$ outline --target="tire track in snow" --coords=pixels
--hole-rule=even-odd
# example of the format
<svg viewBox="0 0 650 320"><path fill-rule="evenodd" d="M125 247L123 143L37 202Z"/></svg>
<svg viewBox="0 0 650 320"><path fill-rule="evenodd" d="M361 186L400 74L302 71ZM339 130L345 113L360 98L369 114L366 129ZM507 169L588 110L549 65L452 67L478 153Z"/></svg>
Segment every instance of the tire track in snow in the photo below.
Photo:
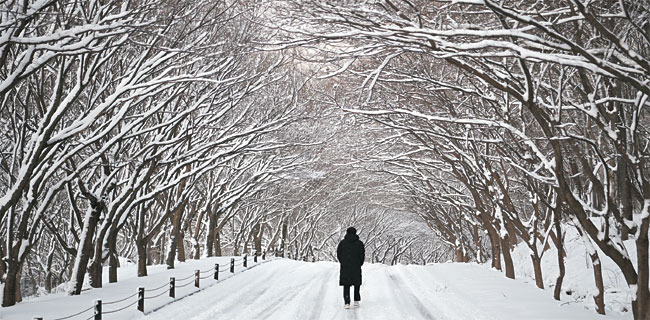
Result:
<svg viewBox="0 0 650 320"><path fill-rule="evenodd" d="M411 266L407 268L400 268L402 275L413 291L420 296L428 297L429 301L428 305L434 308L441 314L437 315L439 319L489 319L482 316L476 316L482 313L477 311L477 306L468 309L464 303L459 301L464 301L464 298L458 297L457 293L449 289L448 279L435 272L433 268L421 266Z"/></svg>
<svg viewBox="0 0 650 320"><path fill-rule="evenodd" d="M269 266L261 265L229 276L221 280L209 288L178 300L171 301L168 305L146 315L145 318L150 319L169 319L168 310L176 310L175 314L182 314L185 319L195 320L220 318L221 314L228 312L230 307L239 303L250 301L250 298L244 294L255 287L262 288L264 292L269 289L264 284L264 279L273 275L275 270ZM194 307L197 301L204 301L207 299L215 302L208 308L202 309ZM226 288L231 288L233 284L240 282L241 277L252 278L252 280L243 283L235 290L223 289Z"/></svg>
<svg viewBox="0 0 650 320"><path fill-rule="evenodd" d="M267 306L257 312L251 319L273 319L277 318L273 316L275 312L279 310L282 307L287 305L283 303L293 300L302 291L297 290L289 294L281 296L279 298L272 301L267 301Z"/></svg>
<svg viewBox="0 0 650 320"><path fill-rule="evenodd" d="M394 292L393 296L400 301L399 305L404 306L412 306L422 317L422 319L436 319L436 317L430 313L429 309L424 304L416 294L408 283L404 281L404 278L398 274L398 270L391 268L386 268L386 273L392 285L391 287L394 288Z"/></svg>
<svg viewBox="0 0 650 320"><path fill-rule="evenodd" d="M256 319L301 320L305 319L360 320L445 320L545 319L593 319L593 315L589 313L576 317L562 311L554 301L542 304L543 293L503 278L494 272L476 267L461 265L409 266L363 265L364 283L362 290L362 307L344 310L337 277L339 265L331 262L312 263L278 260L217 284L203 291L146 316L150 320L186 319L197 320L217 319L221 320ZM506 287L522 293L522 297L514 297L508 301L486 294L486 290L499 292ZM494 303L499 304L499 309L494 309ZM582 310L574 308L577 315ZM534 302L530 297L538 297ZM545 316L546 312L555 316Z"/></svg>
<svg viewBox="0 0 650 320"><path fill-rule="evenodd" d="M238 304L250 305L265 294L271 287L266 286L264 282L268 277L273 275L272 270L265 270L261 275L254 277L255 281L247 282L232 294L227 294L225 299L220 299L222 300L215 299L215 307L192 318L192 320L197 319L212 319L216 316L218 317L226 310L232 309L232 305L240 305ZM262 290L258 292L255 291L254 288L262 288ZM253 296L250 295L251 292L256 292ZM231 277L224 279L226 282ZM237 281L239 279L232 279L233 281Z"/></svg>
<svg viewBox="0 0 650 320"><path fill-rule="evenodd" d="M303 306L298 312L302 315L313 312L313 309L308 310L304 310L304 306L310 306L309 301L318 301L322 293L326 288L323 284L329 274L322 271L320 276L310 274L311 279L307 284L302 283L289 287L291 290L285 294L278 294L276 299L264 301L265 306L254 315L251 319L278 319L275 313L283 307L298 303ZM296 280L290 274L282 277L276 277L273 281L282 284L291 283ZM312 274L313 270L310 265L301 266L291 273L300 272L300 269L308 270ZM320 285L321 288L316 296L312 298L313 288ZM267 282L266 286L273 286L276 288L282 288L282 286ZM319 315L323 306L318 310ZM295 299L300 296L302 299ZM318 317L314 319L320 319Z"/></svg>
<svg viewBox="0 0 650 320"><path fill-rule="evenodd" d="M317 292L314 299L311 300L324 302L324 298L329 296L328 294L330 290L331 286L330 284L336 279L336 269L330 268L331 270L327 272L328 273L323 272L322 280L320 284L320 288ZM317 309L315 310L307 308L307 304L304 304L300 311L300 314L308 314L311 312L313 312L309 318L310 319L321 319L321 315L325 307L326 303L319 303Z"/></svg>
<svg viewBox="0 0 650 320"><path fill-rule="evenodd" d="M243 292L243 296L249 296L253 293L252 298L246 299L248 301L238 300L233 304L231 309L239 309L242 305L249 306L255 306L255 309L250 311L252 313L246 314L240 314L239 317L244 316L245 319L264 319L271 318L272 313L276 311L282 306L282 302L288 299L292 299L299 293L298 291L291 293L288 295L283 295L277 291L283 288L282 284L286 282L285 275L278 276L277 274L271 274L271 275L260 280L262 288L261 291L250 291L242 290L239 292ZM269 299L270 296L278 297L274 299Z"/></svg>

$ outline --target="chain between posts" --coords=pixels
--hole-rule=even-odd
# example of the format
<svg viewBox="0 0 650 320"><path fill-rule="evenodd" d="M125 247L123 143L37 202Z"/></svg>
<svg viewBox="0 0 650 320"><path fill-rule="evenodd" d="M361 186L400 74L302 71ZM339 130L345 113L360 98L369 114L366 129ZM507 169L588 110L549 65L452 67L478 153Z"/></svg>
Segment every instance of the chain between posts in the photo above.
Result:
<svg viewBox="0 0 650 320"><path fill-rule="evenodd" d="M99 299L94 301L94 305L78 312L64 317L50 319L53 320L67 320L81 315L92 310L94 314L87 319L101 320L103 314L110 314L122 311L136 305L138 310L144 313L144 301L156 298L168 293L170 298L175 298L175 289L187 286L193 283L198 289L200 284L200 279L207 279L211 277L218 282L220 272L224 272L230 269L230 273L234 273L236 266L241 266L248 267L248 260L246 255L240 258L231 258L229 265L224 265L222 268L219 263L215 264L214 269L199 270L195 270L195 273L187 277L177 279L171 276L169 282L156 288L145 290L145 287L139 287L137 292L123 298L116 300L107 302L103 302ZM137 300L127 305L114 310L106 311L102 310L104 305L111 305L127 301L137 295ZM145 292L152 292L167 288L167 289L153 296L145 297ZM176 285L176 281L184 281L192 278L195 278L182 285ZM253 262L258 263L258 252L256 251L254 255ZM261 253L262 260L266 260L266 250ZM42 320L45 318L39 317L34 317L33 320ZM201 276L202 271L205 275Z"/></svg>
<svg viewBox="0 0 650 320"><path fill-rule="evenodd" d="M72 318L94 309L94 306L92 306L79 312L65 317L60 318L56 318L52 320L64 320Z"/></svg>

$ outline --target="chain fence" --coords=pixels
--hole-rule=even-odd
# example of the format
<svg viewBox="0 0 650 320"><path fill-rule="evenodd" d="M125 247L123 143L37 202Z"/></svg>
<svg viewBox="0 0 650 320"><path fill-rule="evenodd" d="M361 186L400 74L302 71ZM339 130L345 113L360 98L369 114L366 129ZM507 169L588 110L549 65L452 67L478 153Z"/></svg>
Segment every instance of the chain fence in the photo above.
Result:
<svg viewBox="0 0 650 320"><path fill-rule="evenodd" d="M147 289L143 287L139 287L137 292L125 297L116 300L104 302L100 299L94 301L94 305L67 316L56 318L50 318L46 320L63 320L74 319L101 320L103 315L117 313L128 309L136 305L138 311L145 313L145 300L151 300L162 296L168 294L170 298L176 299L175 294L176 289L193 285L198 289L179 298L180 299L192 295L226 279L219 279L219 274L229 271L234 274L234 268L247 264L246 270L271 260L267 258L271 252L263 252L261 255L255 254L255 260L247 260L248 256L244 256L237 258L232 258L229 263L222 264L215 264L215 267L204 270L199 269L189 276L177 279L173 277L166 283L151 289ZM111 306L127 302L134 298L136 300L112 310L103 310L103 306ZM205 280L212 277L215 281L202 288L200 286L200 280ZM172 300L148 312L153 312L175 301ZM43 320L46 318L40 317L34 317L33 320ZM257 257L261 257L262 261L258 261ZM185 283L181 283L187 280L190 280Z"/></svg>

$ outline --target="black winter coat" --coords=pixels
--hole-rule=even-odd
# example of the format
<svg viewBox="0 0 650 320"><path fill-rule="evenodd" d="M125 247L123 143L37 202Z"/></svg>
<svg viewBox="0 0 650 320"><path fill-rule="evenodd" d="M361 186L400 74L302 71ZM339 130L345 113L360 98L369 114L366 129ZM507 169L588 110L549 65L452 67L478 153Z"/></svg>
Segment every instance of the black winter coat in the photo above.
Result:
<svg viewBox="0 0 650 320"><path fill-rule="evenodd" d="M362 241L360 241L358 235L354 234L347 234L337 247L337 257L340 263L340 285L361 285L362 281L361 266L363 265L365 258L365 247Z"/></svg>

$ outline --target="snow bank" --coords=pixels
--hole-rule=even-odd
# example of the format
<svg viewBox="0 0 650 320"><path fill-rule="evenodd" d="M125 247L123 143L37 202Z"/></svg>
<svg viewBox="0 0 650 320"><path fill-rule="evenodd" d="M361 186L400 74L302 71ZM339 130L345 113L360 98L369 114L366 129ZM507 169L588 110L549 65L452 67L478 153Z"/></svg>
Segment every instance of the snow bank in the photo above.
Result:
<svg viewBox="0 0 650 320"><path fill-rule="evenodd" d="M564 279L561 300L567 304L579 304L595 312L596 308L593 297L597 291L595 285L592 265L584 244L574 227L566 226L565 245L567 256L565 261L566 267L566 274ZM620 270L605 254L598 250L602 266L603 278L605 289L605 305L607 314L623 315L627 319L632 319L631 304L633 293L628 287ZM523 242L515 248L512 256L517 278L530 280L534 286L534 272L528 248ZM542 266L545 290L550 297L552 297L556 279L558 275L557 251L554 247L544 253L542 260ZM636 248L633 240L624 242L632 261L636 266Z"/></svg>
<svg viewBox="0 0 650 320"><path fill-rule="evenodd" d="M219 284L222 281L270 260L262 261L260 257L257 264L253 263L253 257L248 257L248 268L243 268L241 257L215 257L198 260L189 260L183 263L176 261L175 269L167 270L165 265L148 266L148 277L137 277L137 264L128 264L118 269L118 283L108 283L108 272L104 272L104 287L97 289L85 288L79 296L68 296L63 292L53 294L24 301L14 306L6 308L0 307L0 319L9 320L32 319L36 316L42 317L46 320L63 317L86 310L78 316L70 319L87 319L93 315L94 300L101 299L103 304L104 319L126 319L141 318L143 314L136 309L138 287L145 287L145 312L150 312L170 303L184 298L217 283L213 278L213 271L216 263L220 264ZM176 299L171 299L166 291L169 286L170 277L176 277ZM196 269L202 270L201 277L207 277L200 280L200 290L194 287L194 273ZM237 258L235 274L231 274L228 270L231 258ZM122 308L126 310L111 314L105 313ZM123 300L116 303L106 304L109 302Z"/></svg>

